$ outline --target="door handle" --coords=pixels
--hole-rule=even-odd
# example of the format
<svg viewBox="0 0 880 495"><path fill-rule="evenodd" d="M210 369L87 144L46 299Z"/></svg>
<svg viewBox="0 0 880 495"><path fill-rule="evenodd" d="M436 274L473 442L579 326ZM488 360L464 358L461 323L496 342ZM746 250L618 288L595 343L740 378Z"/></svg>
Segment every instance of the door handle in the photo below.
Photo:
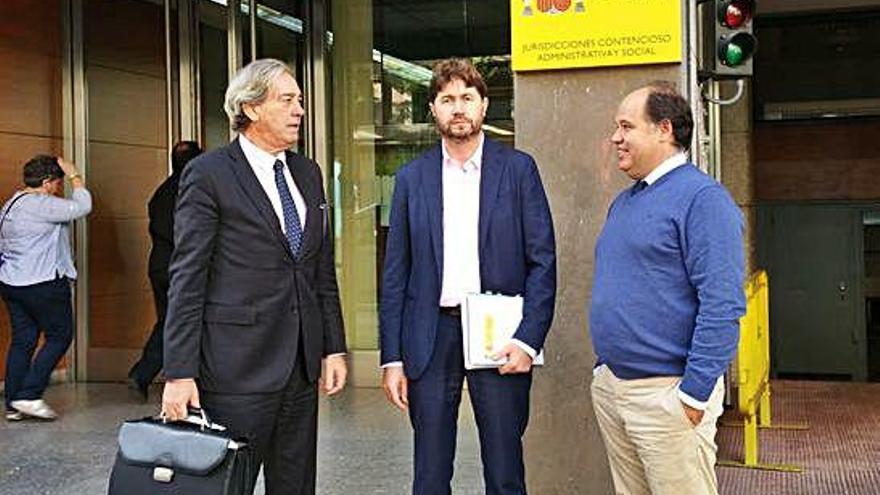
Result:
<svg viewBox="0 0 880 495"><path fill-rule="evenodd" d="M846 294L848 287L845 281L840 281L838 285L838 289L841 301L845 301ZM858 328L857 330L855 323L854 325L850 325L851 329L851 343L856 346L859 342Z"/></svg>

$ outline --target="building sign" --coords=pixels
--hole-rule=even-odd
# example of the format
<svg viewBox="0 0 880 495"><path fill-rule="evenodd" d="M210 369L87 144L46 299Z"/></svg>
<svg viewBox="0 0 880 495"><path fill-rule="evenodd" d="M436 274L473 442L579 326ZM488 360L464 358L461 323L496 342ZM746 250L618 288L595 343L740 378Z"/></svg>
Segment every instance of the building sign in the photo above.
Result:
<svg viewBox="0 0 880 495"><path fill-rule="evenodd" d="M677 62L681 61L682 39L681 0L511 0L512 42L512 68L517 71Z"/></svg>

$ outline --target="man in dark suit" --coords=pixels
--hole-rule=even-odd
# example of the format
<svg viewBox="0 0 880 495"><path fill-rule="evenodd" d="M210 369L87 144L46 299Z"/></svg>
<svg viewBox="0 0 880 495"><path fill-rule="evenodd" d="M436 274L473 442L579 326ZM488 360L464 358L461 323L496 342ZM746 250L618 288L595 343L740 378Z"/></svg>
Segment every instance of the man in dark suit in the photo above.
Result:
<svg viewBox="0 0 880 495"><path fill-rule="evenodd" d="M167 294L169 286L169 266L174 246L173 238L174 226L173 217L180 176L185 166L188 162L202 153L198 143L193 141L179 141L172 149L172 173L156 190L148 203L149 229L152 245L148 265L148 274L152 289L157 320L143 349L141 358L133 365L128 375L132 384L144 399L147 399L149 385L161 369L163 361L163 332L168 301Z"/></svg>
<svg viewBox="0 0 880 495"><path fill-rule="evenodd" d="M303 114L302 95L290 68L275 59L256 60L239 71L227 88L225 109L239 137L230 144L192 160L182 175L175 219L175 250L172 258L168 316L165 329L165 386L162 409L170 420L185 418L187 405L204 406L211 419L250 439L257 465L263 463L267 495L298 495L315 493L317 418L317 379L321 376L323 391L330 396L343 388L346 379L345 340L334 267L333 243L320 170L316 163L288 150L296 143Z"/></svg>
<svg viewBox="0 0 880 495"><path fill-rule="evenodd" d="M487 89L478 71L467 60L451 59L436 64L430 88L430 107L443 142L397 171L386 254L380 317L383 383L388 399L403 411L408 409L415 438L413 494L420 495L449 494L455 453L457 420L463 381L466 377L479 433L487 495L526 494L521 438L528 422L532 361L542 347L553 316L556 285L555 243L551 215L535 161L528 155L486 139L480 129L488 106ZM466 294L481 291L524 297L523 318L512 339L500 352L508 361L498 369L464 370L460 305Z"/></svg>

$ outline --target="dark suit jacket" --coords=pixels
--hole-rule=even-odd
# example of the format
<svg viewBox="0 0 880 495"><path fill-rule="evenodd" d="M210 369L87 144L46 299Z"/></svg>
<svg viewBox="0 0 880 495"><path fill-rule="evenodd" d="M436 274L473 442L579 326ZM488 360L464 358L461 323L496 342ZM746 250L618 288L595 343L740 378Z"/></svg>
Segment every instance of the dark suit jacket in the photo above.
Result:
<svg viewBox="0 0 880 495"><path fill-rule="evenodd" d="M555 239L550 211L535 161L527 154L485 139L481 169L479 225L479 254L482 291L524 296L523 319L514 336L536 350L542 349L554 312L556 280ZM425 369L432 355L437 326L442 279L443 257L456 254L443 252L442 150L438 145L398 170L396 176L386 253L380 318L381 340L381 362L403 361L407 377L417 379Z"/></svg>
<svg viewBox="0 0 880 495"><path fill-rule="evenodd" d="M149 224L149 230L152 246L149 258L148 270L151 280L156 280L167 289L168 273L171 258L174 246L173 231L174 223L173 218L178 189L180 174L171 174L155 191L148 204Z"/></svg>
<svg viewBox="0 0 880 495"><path fill-rule="evenodd" d="M222 393L260 393L281 390L291 374L301 342L308 377L314 381L320 374L320 359L328 354L345 352L345 339L338 295L328 209L325 200L320 169L315 162L288 151L287 164L308 208L300 257L296 261L290 251L279 220L237 141L190 161L182 175L175 217L175 248L170 269L169 307L165 329L165 375L170 378L197 377L199 389Z"/></svg>

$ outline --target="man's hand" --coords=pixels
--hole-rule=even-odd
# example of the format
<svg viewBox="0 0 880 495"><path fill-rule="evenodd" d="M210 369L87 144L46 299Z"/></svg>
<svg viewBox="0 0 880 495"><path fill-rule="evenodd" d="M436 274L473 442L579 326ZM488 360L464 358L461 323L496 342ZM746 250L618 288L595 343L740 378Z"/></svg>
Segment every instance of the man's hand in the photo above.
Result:
<svg viewBox="0 0 880 495"><path fill-rule="evenodd" d="M406 377L402 366L391 366L383 369L383 387L388 400L402 411L407 411L408 407L408 381Z"/></svg>
<svg viewBox="0 0 880 495"><path fill-rule="evenodd" d="M526 373L530 371L532 366L532 358L522 349L514 343L508 343L495 355L495 359L507 358L507 362L499 368L499 373L503 375L508 374Z"/></svg>
<svg viewBox="0 0 880 495"><path fill-rule="evenodd" d="M170 421L175 421L187 418L187 406L190 405L200 409L199 395L195 380L191 378L184 379L173 379L166 381L164 388L162 402L162 411L165 417Z"/></svg>
<svg viewBox="0 0 880 495"><path fill-rule="evenodd" d="M322 364L321 388L327 396L331 396L337 393L343 389L345 385L347 377L347 367L344 355L335 355L324 358Z"/></svg>
<svg viewBox="0 0 880 495"><path fill-rule="evenodd" d="M698 426L703 418L705 411L693 408L682 401L682 406L685 413L688 418L694 426Z"/></svg>

